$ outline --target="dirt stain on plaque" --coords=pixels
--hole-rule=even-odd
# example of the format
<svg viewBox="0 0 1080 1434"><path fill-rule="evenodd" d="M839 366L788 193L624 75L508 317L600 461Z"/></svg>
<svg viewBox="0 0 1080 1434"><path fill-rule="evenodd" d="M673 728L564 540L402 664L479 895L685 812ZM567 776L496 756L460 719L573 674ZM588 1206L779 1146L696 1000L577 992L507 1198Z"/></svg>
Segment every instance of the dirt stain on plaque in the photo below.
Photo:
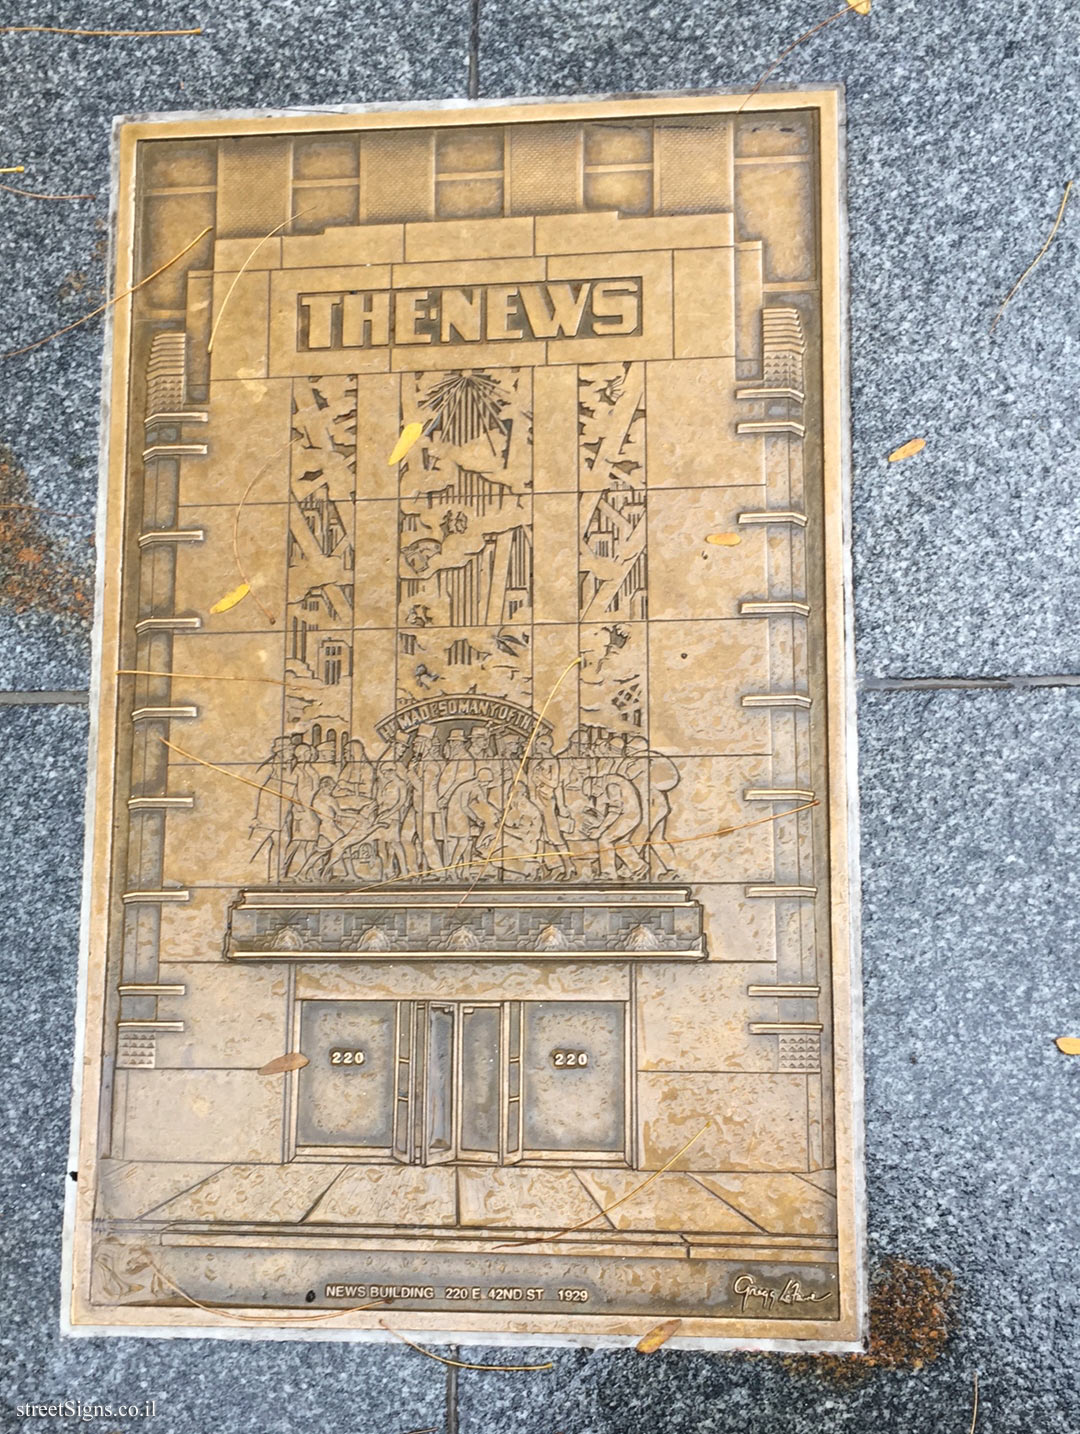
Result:
<svg viewBox="0 0 1080 1434"><path fill-rule="evenodd" d="M30 609L47 612L72 623L87 623L92 615L92 576L88 544L85 555L78 552L78 545L46 532L40 520L50 511L34 503L25 474L9 450L0 446L0 609L21 613Z"/></svg>
<svg viewBox="0 0 1080 1434"><path fill-rule="evenodd" d="M954 1323L953 1304L956 1283L953 1273L944 1267L919 1265L896 1256L883 1260L871 1278L869 1343L865 1353L846 1355L801 1355L785 1357L783 1363L791 1373L817 1374L844 1384L860 1381L876 1370L918 1370L935 1361L944 1351Z"/></svg>

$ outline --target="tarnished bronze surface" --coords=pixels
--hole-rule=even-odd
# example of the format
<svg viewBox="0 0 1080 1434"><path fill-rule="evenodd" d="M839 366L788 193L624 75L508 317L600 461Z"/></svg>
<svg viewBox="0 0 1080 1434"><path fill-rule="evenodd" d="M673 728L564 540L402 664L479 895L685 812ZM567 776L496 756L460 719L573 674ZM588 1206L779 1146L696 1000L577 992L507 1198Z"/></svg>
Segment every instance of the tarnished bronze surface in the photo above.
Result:
<svg viewBox="0 0 1080 1434"><path fill-rule="evenodd" d="M682 1319L675 1340L854 1341L861 1334L856 987L852 919L838 96L826 91L396 112L128 123L119 132L117 292L135 288L114 310L87 934L81 1139L70 1262L71 1327L415 1331L421 1336L639 1338L661 1320Z"/></svg>

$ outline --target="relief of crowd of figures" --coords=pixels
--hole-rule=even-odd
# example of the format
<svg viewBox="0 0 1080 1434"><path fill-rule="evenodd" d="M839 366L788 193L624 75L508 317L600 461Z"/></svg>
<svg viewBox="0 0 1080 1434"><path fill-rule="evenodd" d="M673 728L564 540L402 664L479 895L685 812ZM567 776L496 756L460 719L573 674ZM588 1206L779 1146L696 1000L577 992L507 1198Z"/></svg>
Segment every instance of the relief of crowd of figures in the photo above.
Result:
<svg viewBox="0 0 1080 1434"><path fill-rule="evenodd" d="M372 756L362 741L316 727L311 733L281 737L258 773L259 790L251 832L257 869L269 880L310 883L407 879L462 880L522 880L667 879L675 876L675 854L667 838L672 793L680 778L674 762L649 750L645 737L588 728L579 728L557 754L548 730L540 729L526 755L527 736L510 727L457 718L423 725Z"/></svg>
<svg viewBox="0 0 1080 1434"><path fill-rule="evenodd" d="M679 771L667 757L650 751L647 730L645 637L647 557L643 365L622 362L584 366L578 372L578 463L564 485L578 496L577 571L564 574L577 591L577 729L557 754L549 726L537 731L518 781L513 779L530 733L496 723L448 720L392 736L383 751L371 755L352 730L353 630L366 593L356 580L356 547L367 539L357 473L357 428L365 422L355 379L345 376L295 381L289 512L285 731L261 768L252 860L268 879L305 882L375 878L516 879L664 878L675 866L665 830ZM531 714L535 643L533 563L532 373L530 369L402 374L401 423L419 425L422 434L398 467L394 699L398 709L438 696L501 700Z"/></svg>

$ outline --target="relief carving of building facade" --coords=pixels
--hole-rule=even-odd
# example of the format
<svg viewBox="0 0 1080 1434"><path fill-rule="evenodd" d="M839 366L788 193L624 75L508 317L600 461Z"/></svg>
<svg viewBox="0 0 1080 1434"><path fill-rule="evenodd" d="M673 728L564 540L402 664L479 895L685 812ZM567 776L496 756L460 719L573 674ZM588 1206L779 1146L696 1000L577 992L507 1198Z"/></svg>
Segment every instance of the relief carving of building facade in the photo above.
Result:
<svg viewBox="0 0 1080 1434"><path fill-rule="evenodd" d="M798 1245L825 1319L837 1306L822 485L821 275L815 229L818 135L809 111L361 131L141 143L137 196L150 233L178 195L216 227L208 241L138 296L132 346L141 453L122 656L124 743L118 769L126 829L105 1043L114 1072L95 1213L104 1233L97 1296L144 1305L169 1298L145 1270L118 1296L119 1252L182 1230L190 1251L227 1229L301 1267L304 1229L333 1225L358 1248L426 1250L524 1237L553 1259L557 1234L663 1168L700 1127L693 1145L644 1201L581 1235L598 1255L681 1259L688 1237L747 1269ZM206 1283L196 1255L169 1256L172 1280ZM218 1259L223 1291L245 1295L244 1264ZM290 1051L305 1059L268 1076L265 1065Z"/></svg>

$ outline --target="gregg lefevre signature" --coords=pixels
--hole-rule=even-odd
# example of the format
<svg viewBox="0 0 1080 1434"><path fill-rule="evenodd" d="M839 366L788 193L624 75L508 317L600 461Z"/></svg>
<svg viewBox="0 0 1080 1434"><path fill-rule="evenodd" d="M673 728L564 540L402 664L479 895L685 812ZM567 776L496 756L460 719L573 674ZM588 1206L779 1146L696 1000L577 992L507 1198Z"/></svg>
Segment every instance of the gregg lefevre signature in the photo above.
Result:
<svg viewBox="0 0 1080 1434"><path fill-rule="evenodd" d="M741 1299L741 1312L746 1314L752 1301L758 1300L762 1311L772 1311L778 1306L789 1306L828 1300L832 1294L831 1290L815 1293L804 1287L798 1279L790 1279L782 1286L771 1286L758 1283L753 1276L745 1274L737 1277L733 1284L733 1293Z"/></svg>

